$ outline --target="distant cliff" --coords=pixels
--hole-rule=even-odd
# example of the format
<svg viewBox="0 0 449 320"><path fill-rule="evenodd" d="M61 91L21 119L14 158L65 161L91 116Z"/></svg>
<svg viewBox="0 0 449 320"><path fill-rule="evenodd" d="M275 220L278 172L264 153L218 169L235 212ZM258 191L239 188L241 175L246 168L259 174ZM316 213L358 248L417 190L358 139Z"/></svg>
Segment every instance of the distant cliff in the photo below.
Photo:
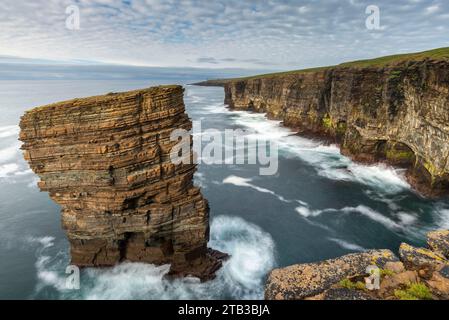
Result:
<svg viewBox="0 0 449 320"><path fill-rule="evenodd" d="M270 118L282 120L284 124L303 134L317 136L335 141L340 143L342 152L356 160L366 162L384 161L391 164L408 167L408 179L416 189L427 195L437 195L448 194L449 188L449 47L423 53L385 57L373 60L360 61L329 67L236 79L220 80L215 82L225 88L225 103L232 108L266 113Z"/></svg>
<svg viewBox="0 0 449 320"><path fill-rule="evenodd" d="M178 128L190 129L191 123L185 111L182 86L164 86L128 92L67 101L36 108L25 113L20 123L24 154L32 169L40 178L39 186L42 191L48 191L52 199L62 207L62 223L70 242L72 263L79 266L110 266L125 260L158 264L171 264L171 273L177 275L193 275L205 280L211 278L220 266L223 255L207 248L209 236L209 208L199 189L193 186L194 165L175 165L170 162L169 154L173 144L170 140L171 131Z"/></svg>

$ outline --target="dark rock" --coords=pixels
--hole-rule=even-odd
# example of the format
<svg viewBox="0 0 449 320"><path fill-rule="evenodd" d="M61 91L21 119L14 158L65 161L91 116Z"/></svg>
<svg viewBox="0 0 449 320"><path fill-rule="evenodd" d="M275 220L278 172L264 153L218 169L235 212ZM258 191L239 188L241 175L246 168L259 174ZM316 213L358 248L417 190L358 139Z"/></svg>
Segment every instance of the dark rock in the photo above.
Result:
<svg viewBox="0 0 449 320"><path fill-rule="evenodd" d="M332 288L328 290L322 295L322 300L377 300L373 296L363 291L359 290L350 289L344 288Z"/></svg>

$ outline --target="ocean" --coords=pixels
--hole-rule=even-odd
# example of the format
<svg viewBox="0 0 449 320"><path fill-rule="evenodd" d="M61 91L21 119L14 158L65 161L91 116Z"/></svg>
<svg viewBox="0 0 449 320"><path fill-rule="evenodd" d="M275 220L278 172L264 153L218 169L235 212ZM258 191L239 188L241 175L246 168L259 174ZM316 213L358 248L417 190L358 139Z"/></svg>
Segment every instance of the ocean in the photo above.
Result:
<svg viewBox="0 0 449 320"><path fill-rule="evenodd" d="M184 72L165 70L163 76L145 73L136 78L111 77L95 79L94 75L77 80L64 74L49 77L33 76L31 80L0 80L0 299L263 299L263 287L268 272L273 268L299 263L311 262L375 248L386 248L396 252L400 243L404 241L414 245L425 245L425 232L438 228L449 228L449 201L425 199L414 192L405 180L403 170L381 165L364 165L355 163L340 153L338 147L299 136L276 121L266 119L264 115L230 110L223 104L224 93L222 88L193 86L187 84L204 79L205 75L189 70ZM60 208L36 187L37 178L23 160L18 139L18 125L21 114L32 107L67 99L141 88L168 83L179 83L185 86L185 101L188 113L192 120L201 121L203 131L212 128L222 132L226 129L252 129L254 138L274 140L279 148L279 170L275 175L265 176L259 175L259 165L215 164L200 164L195 179L211 206L211 237L209 246L230 254L230 258L219 272L215 280L203 283L193 278L170 280L163 278L170 266L158 266L136 263L124 263L113 268L86 269L81 272L81 285L79 290L69 290L66 286L66 268L69 263L68 242L61 227ZM214 78L214 73L207 73L207 77Z"/></svg>

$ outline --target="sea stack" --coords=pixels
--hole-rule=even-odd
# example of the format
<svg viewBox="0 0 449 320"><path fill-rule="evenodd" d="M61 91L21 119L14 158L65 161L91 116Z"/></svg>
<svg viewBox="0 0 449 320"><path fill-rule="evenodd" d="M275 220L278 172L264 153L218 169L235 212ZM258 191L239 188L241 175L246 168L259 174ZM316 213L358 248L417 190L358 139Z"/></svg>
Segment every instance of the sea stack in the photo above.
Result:
<svg viewBox="0 0 449 320"><path fill-rule="evenodd" d="M50 197L62 207L62 223L70 243L72 264L84 267L112 266L122 261L142 262L156 264L171 264L171 274L178 276L192 275L205 280L213 278L215 271L221 267L221 260L225 255L207 248L209 236L209 208L199 189L193 185L193 176L196 170L195 164L173 164L170 160L170 152L176 141L170 141L170 135L174 129L191 129L191 122L185 111L182 86L162 86L140 90L72 100L39 107L26 112L20 122L20 139L23 143L24 156L35 173L40 177L39 189L49 192Z"/></svg>

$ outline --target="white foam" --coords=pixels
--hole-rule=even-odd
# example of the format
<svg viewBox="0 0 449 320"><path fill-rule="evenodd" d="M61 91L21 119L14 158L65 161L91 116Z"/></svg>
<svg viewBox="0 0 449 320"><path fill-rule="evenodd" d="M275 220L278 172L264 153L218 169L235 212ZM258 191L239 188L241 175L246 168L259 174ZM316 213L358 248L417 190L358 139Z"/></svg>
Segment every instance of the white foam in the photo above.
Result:
<svg viewBox="0 0 449 320"><path fill-rule="evenodd" d="M37 270L38 286L40 289L46 286L50 286L55 288L60 291L67 290L66 283L66 279L57 272L55 271L48 270L44 267L48 264L50 260L50 256L42 256L38 258L35 264Z"/></svg>
<svg viewBox="0 0 449 320"><path fill-rule="evenodd" d="M51 236L46 236L42 237L29 237L27 238L27 242L34 244L38 244L43 248L41 249L46 249L51 247L55 245L54 244L55 238Z"/></svg>
<svg viewBox="0 0 449 320"><path fill-rule="evenodd" d="M316 167L318 174L324 177L334 180L352 181L364 184L374 188L379 192L392 193L397 193L406 189L410 189L410 185L406 181L403 170L399 170L382 164L376 165L364 165L355 163L345 156L341 155L339 148L335 145L326 146L319 142L296 135L289 129L282 126L280 121L269 120L262 114L252 113L244 111L232 111L234 118L234 122L239 125L249 128L255 131L250 137L270 140L274 140L278 145L280 150L286 152L286 156L291 156L298 157Z"/></svg>
<svg viewBox="0 0 449 320"><path fill-rule="evenodd" d="M255 185L250 183L253 179L244 178L233 175L232 175L230 176L229 176L223 180L223 184L230 184L241 187L246 187L251 188L262 193L267 193L272 195L279 199L280 201L288 203L292 201L286 199L282 196L277 194L273 191L265 188L259 187Z"/></svg>
<svg viewBox="0 0 449 320"><path fill-rule="evenodd" d="M208 105L201 108L201 111L208 114L220 114L229 113L229 111L223 103L217 103L213 104L208 104Z"/></svg>
<svg viewBox="0 0 449 320"><path fill-rule="evenodd" d="M188 278L169 280L164 277L169 270L169 265L157 266L139 263L123 263L112 268L98 269L87 269L81 276L81 289L77 291L66 291L65 286L65 276L61 260L50 259L44 249L40 254L38 261L36 265L39 283L36 289L38 294L45 287L50 286L57 290L62 298L93 299L226 299L262 299L264 290L264 280L268 272L275 266L274 243L271 236L256 226L238 217L220 216L213 219L211 225L211 240L209 245L213 248L230 254L230 258L218 272L216 279L203 283L194 278ZM38 243L42 243L44 247L52 243L54 239L50 237L33 239Z"/></svg>
<svg viewBox="0 0 449 320"><path fill-rule="evenodd" d="M386 227L392 229L402 229L402 226L397 223L391 219L372 209L368 207L363 205L360 205L356 207L346 207L340 210L346 213L359 213L367 217L372 220L382 224Z"/></svg>
<svg viewBox="0 0 449 320"><path fill-rule="evenodd" d="M341 209L336 209L332 208L321 210L313 210L306 206L300 206L294 209L301 215L306 218L311 217L316 217L324 213L358 213L363 215L372 220L382 224L388 228L393 229L401 229L404 227L391 219L372 209L364 205L360 205L356 207L345 207ZM405 222L410 223L410 219L409 221Z"/></svg>
<svg viewBox="0 0 449 320"><path fill-rule="evenodd" d="M437 223L438 227L442 229L449 229L449 209L445 208L442 208L437 206L436 210L438 220Z"/></svg>
<svg viewBox="0 0 449 320"><path fill-rule="evenodd" d="M315 217L321 214L323 212L320 210L312 210L305 206L302 206L295 208L295 211L301 215L301 216L306 217L311 217L309 216Z"/></svg>
<svg viewBox="0 0 449 320"><path fill-rule="evenodd" d="M343 248L348 250L355 251L366 251L366 249L358 245L341 239L335 238L328 238L328 240L329 240L336 243Z"/></svg>
<svg viewBox="0 0 449 320"><path fill-rule="evenodd" d="M402 212L398 212L397 215L401 223L401 225L412 225L418 221L417 217L413 214L406 212L400 211Z"/></svg>

